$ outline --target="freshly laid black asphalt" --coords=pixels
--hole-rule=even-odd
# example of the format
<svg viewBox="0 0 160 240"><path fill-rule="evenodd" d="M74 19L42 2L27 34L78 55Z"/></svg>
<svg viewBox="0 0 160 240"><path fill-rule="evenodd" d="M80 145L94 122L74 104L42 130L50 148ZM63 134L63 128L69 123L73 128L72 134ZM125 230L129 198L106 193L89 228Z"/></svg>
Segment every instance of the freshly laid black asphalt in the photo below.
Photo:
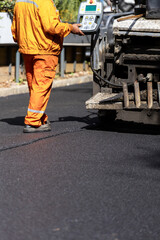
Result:
<svg viewBox="0 0 160 240"><path fill-rule="evenodd" d="M23 134L23 120L26 113L28 102L28 94L0 98L0 132L1 136L0 141L0 240L160 240L160 127L118 121L106 127L101 127L97 117L96 111L86 111L84 102L91 96L92 84L86 84L54 89L52 93L47 110L52 127L52 131L47 133Z"/></svg>

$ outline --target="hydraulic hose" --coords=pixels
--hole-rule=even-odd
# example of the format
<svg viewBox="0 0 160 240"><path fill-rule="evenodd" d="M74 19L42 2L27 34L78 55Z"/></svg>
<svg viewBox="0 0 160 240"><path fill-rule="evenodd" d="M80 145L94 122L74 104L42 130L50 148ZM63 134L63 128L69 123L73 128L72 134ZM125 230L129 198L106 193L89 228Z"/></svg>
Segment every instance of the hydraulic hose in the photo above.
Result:
<svg viewBox="0 0 160 240"><path fill-rule="evenodd" d="M93 72L97 78L98 78L109 85L116 88L123 88L123 85L122 84L118 84L112 83L108 80L104 78L99 74L97 72L93 67L93 53L92 51L90 58L90 65ZM129 86L133 85L133 81L131 84L131 82L126 84Z"/></svg>

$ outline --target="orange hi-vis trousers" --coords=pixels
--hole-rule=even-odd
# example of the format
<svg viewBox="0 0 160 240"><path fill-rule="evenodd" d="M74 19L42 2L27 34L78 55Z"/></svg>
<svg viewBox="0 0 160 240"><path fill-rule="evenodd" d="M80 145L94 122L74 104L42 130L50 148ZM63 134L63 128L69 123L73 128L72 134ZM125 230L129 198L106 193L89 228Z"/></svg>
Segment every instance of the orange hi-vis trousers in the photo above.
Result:
<svg viewBox="0 0 160 240"><path fill-rule="evenodd" d="M35 55L23 54L23 57L26 70L26 75L29 89L30 97L28 109L27 114L25 118L25 124L38 127L45 123L47 121L48 117L45 113L45 112L50 95L52 86L52 83L55 76L56 68L56 67L58 63L58 57L53 55Z"/></svg>

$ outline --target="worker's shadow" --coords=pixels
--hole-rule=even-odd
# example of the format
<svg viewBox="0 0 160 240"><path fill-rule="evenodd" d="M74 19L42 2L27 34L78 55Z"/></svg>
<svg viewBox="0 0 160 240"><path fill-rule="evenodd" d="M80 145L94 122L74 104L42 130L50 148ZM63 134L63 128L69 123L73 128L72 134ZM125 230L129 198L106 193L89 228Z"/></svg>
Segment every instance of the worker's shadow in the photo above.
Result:
<svg viewBox="0 0 160 240"><path fill-rule="evenodd" d="M0 119L0 122L4 122L9 124L9 125L24 126L24 116L20 116L18 117L10 118Z"/></svg>

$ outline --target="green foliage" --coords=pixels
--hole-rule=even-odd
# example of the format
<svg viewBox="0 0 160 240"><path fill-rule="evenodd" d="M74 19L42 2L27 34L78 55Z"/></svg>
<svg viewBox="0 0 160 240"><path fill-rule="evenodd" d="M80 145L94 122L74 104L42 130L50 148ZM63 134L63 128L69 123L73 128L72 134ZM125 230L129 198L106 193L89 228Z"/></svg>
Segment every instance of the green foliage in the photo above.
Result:
<svg viewBox="0 0 160 240"><path fill-rule="evenodd" d="M54 0L56 6L60 13L60 18L65 22L75 22L77 18L78 10L81 1L83 0ZM4 11L5 12L13 13L13 10L16 0L0 0L0 12Z"/></svg>
<svg viewBox="0 0 160 240"><path fill-rule="evenodd" d="M75 22L77 20L77 16L80 3L81 2L83 1L81 0L54 0L56 6L60 13L60 19L61 17L62 21L67 22Z"/></svg>
<svg viewBox="0 0 160 240"><path fill-rule="evenodd" d="M16 0L2 0L4 1L0 0L0 12L6 12L13 13L13 10Z"/></svg>

